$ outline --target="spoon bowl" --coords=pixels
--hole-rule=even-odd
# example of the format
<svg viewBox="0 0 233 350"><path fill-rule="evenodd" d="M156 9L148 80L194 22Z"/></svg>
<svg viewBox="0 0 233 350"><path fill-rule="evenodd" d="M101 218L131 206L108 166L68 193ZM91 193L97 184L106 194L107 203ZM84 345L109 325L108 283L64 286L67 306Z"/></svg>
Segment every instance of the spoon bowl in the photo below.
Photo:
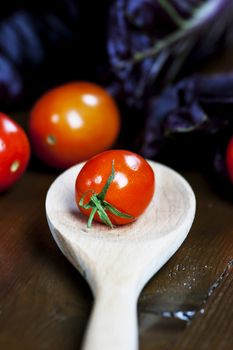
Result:
<svg viewBox="0 0 233 350"><path fill-rule="evenodd" d="M137 300L140 292L149 279L159 270L178 249L186 237L191 227L195 213L195 196L190 186L183 177L173 170L160 164L150 161L151 166L155 174L156 180L156 189L152 201L146 210L135 222L112 229L102 224L94 222L92 229L87 229L87 219L80 213L76 204L74 191L76 178L84 163L75 166L67 170L56 179L49 189L46 200L46 213L49 226L54 238L62 252L69 260L82 274L88 282L95 297L95 303L84 341L83 350L134 350L138 349L137 314Z"/></svg>

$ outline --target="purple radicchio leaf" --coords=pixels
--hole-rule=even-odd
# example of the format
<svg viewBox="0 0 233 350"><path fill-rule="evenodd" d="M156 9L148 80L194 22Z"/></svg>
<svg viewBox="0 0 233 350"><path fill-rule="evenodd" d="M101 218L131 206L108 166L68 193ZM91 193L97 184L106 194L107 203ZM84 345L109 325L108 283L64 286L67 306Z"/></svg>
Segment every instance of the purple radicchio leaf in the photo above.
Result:
<svg viewBox="0 0 233 350"><path fill-rule="evenodd" d="M152 93L161 91L166 85L194 70L197 66L201 62L219 49L231 44L233 27L232 23L233 13L233 4L231 0L171 0L114 0L110 11L108 43L108 51L110 63L114 76L114 80L112 89L119 97L123 97L128 105L140 107L144 106L144 98Z"/></svg>
<svg viewBox="0 0 233 350"><path fill-rule="evenodd" d="M147 120L145 128L141 151L144 156L150 158L156 158L166 145L181 137L185 137L192 140L194 148L201 140L208 141L209 145L204 147L217 149L218 140L229 138L233 133L233 73L231 74L221 74L203 77L198 75L182 80L176 84L165 89L160 95L152 96L147 100Z"/></svg>
<svg viewBox="0 0 233 350"><path fill-rule="evenodd" d="M35 95L38 91L51 85L51 78L53 85L55 78L59 76L62 82L64 67L67 65L68 59L71 66L71 58L67 58L66 50L75 38L74 30L78 17L77 4L75 0L62 0L56 5L54 1L48 0L45 5L36 0L32 5L29 1L22 5L16 4L4 5L5 11L1 12L0 19L0 105L12 105L12 103L18 102L25 94L30 96L33 92Z"/></svg>

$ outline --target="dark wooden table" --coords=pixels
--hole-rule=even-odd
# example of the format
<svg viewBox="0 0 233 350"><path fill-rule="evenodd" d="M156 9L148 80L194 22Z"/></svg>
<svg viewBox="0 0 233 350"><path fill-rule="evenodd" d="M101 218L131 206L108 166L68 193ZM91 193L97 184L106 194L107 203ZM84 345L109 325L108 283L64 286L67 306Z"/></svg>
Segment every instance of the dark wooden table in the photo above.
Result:
<svg viewBox="0 0 233 350"><path fill-rule="evenodd" d="M79 349L93 302L89 288L83 279L62 255L53 240L46 222L44 206L46 191L56 175L30 169L14 188L0 197L0 348L4 350L34 349L65 350ZM141 350L190 349L233 349L233 343L233 221L233 205L215 192L206 178L195 172L188 172L183 174L193 187L197 198L197 212L195 222L187 239L175 255L149 283L141 294L138 307Z"/></svg>
<svg viewBox="0 0 233 350"><path fill-rule="evenodd" d="M42 171L31 168L13 189L0 196L0 350L75 350L80 349L82 339L93 302L92 296L88 286L81 276L61 254L54 242L47 225L44 206L46 192L57 175L46 170ZM195 221L187 239L175 255L147 285L140 296L138 308L140 340L140 350L168 350L172 349L187 350L197 349L218 350L233 349L233 203L218 194L207 179L196 171L188 171L183 174L193 187L197 200L197 211Z"/></svg>

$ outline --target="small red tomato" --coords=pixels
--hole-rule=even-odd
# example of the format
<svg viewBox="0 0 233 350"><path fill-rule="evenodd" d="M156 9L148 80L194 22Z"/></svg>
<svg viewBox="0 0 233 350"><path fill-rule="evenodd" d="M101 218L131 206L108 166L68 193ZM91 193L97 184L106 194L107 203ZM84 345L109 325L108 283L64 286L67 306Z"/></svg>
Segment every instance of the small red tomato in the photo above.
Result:
<svg viewBox="0 0 233 350"><path fill-rule="evenodd" d="M2 113L0 113L0 192L4 191L17 181L21 176L25 170L29 160L30 156L30 148L28 139L25 133L21 127L14 121Z"/></svg>
<svg viewBox="0 0 233 350"><path fill-rule="evenodd" d="M226 163L229 176L233 184L233 135L229 142L227 147L226 154Z"/></svg>
<svg viewBox="0 0 233 350"><path fill-rule="evenodd" d="M77 177L75 186L76 200L78 206L80 210L84 215L89 216L88 227L91 227L91 223L93 218L98 221L106 224L112 227L112 224L119 225L126 224L133 221L144 212L151 200L155 189L155 182L154 173L151 167L145 159L138 155L129 151L123 150L111 150L99 154L90 159L83 167Z"/></svg>
<svg viewBox="0 0 233 350"><path fill-rule="evenodd" d="M88 159L94 155L107 149L113 145L119 133L120 125L120 116L116 104L111 96L102 88L94 84L86 82L72 82L56 88L48 92L39 99L32 110L29 126L29 131L33 148L37 156L48 165L57 168L66 168L77 163Z"/></svg>

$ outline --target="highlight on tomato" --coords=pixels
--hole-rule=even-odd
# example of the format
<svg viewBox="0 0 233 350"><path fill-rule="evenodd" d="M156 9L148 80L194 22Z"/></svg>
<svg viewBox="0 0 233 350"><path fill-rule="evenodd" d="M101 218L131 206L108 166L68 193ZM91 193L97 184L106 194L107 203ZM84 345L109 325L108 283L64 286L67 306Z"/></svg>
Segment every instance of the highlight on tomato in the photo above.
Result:
<svg viewBox="0 0 233 350"><path fill-rule="evenodd" d="M227 170L232 183L233 183L233 136L232 136L227 146L226 155L226 160Z"/></svg>
<svg viewBox="0 0 233 350"><path fill-rule="evenodd" d="M0 113L0 192L4 191L10 187L21 177L25 170L29 161L30 155L30 147L28 139L23 129L14 121L3 113Z"/></svg>
<svg viewBox="0 0 233 350"><path fill-rule="evenodd" d="M35 153L43 162L52 167L60 169L67 168L75 164L88 159L94 155L110 148L115 142L118 136L120 129L120 115L116 104L111 96L101 87L89 82L73 82L57 87L46 93L36 102L31 112L29 124L29 132L33 149Z"/></svg>
<svg viewBox="0 0 233 350"><path fill-rule="evenodd" d="M149 163L143 158L137 154L126 150L110 150L99 154L87 161L77 176L75 186L75 192L76 202L81 212L85 215L89 217L87 227L90 228L93 220L103 223L111 227L114 225L122 225L127 224L135 220L143 213L150 203L154 193L155 187L155 175Z"/></svg>

